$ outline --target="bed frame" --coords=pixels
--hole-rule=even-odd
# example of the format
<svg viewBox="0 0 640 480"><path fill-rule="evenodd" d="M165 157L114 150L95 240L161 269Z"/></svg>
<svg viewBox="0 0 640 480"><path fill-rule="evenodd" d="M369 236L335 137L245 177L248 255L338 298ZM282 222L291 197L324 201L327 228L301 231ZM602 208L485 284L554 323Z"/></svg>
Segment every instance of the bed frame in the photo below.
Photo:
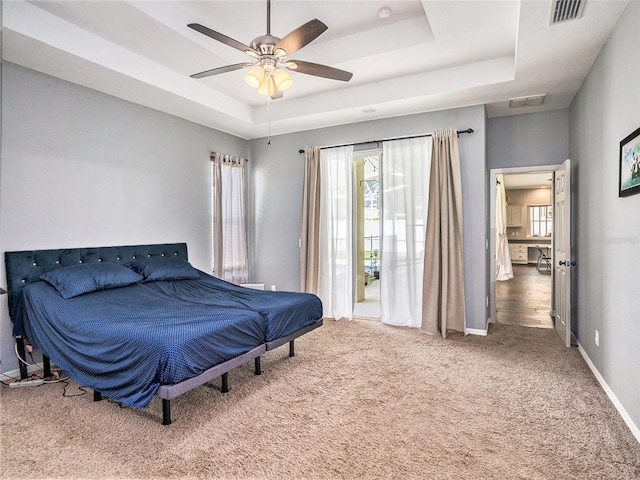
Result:
<svg viewBox="0 0 640 480"><path fill-rule="evenodd" d="M39 280L40 275L54 269L85 263L109 262L123 265L137 258L160 256L171 256L188 260L186 242L173 244L161 244L83 248L5 252L5 262L8 286L10 316L13 320L17 302L24 287ZM221 393L228 393L228 372L234 368L252 360L255 362L255 375L261 375L260 355L283 345L289 342L289 356L294 357L294 339L323 325L323 319L319 320L284 337L262 344L243 354L214 366L199 375L172 385L160 385L156 392L156 396L162 399L163 425L171 425L171 413L170 400L219 376L221 377ZM51 376L50 360L43 351L44 376ZM25 359L25 349L24 338L16 337L18 352ZM26 365L20 362L20 375L23 380L28 376ZM102 400L102 394L94 390L94 401Z"/></svg>

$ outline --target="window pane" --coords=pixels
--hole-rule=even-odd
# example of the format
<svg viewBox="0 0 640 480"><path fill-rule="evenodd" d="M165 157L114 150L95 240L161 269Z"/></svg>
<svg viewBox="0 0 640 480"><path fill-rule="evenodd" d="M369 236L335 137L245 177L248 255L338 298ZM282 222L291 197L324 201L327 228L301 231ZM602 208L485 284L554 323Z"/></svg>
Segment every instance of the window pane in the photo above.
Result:
<svg viewBox="0 0 640 480"><path fill-rule="evenodd" d="M552 234L552 224L553 223L551 205L543 205L541 206L529 206L530 231L532 236L547 236Z"/></svg>

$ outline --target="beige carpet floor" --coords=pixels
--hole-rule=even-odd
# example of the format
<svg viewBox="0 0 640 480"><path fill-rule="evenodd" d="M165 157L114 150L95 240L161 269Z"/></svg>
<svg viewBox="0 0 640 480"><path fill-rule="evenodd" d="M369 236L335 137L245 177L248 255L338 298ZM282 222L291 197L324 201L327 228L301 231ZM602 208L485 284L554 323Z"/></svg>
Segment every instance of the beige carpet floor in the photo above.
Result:
<svg viewBox="0 0 640 480"><path fill-rule="evenodd" d="M412 330L389 327L373 321L357 320L350 323L327 321L323 327L296 341L296 356L288 359L286 346L263 356L263 375L253 376L252 363L230 372L230 393L220 394L219 378L172 401L174 424L161 426L161 403L156 398L148 409L134 410L105 401L94 403L91 395L63 397L61 384L19 389L0 388L1 478L122 479L191 478L247 479L636 479L640 478L640 446L586 366L577 349L564 349L554 331L506 325L491 325L489 337L454 335L444 340ZM77 385L71 384L66 393L78 393Z"/></svg>

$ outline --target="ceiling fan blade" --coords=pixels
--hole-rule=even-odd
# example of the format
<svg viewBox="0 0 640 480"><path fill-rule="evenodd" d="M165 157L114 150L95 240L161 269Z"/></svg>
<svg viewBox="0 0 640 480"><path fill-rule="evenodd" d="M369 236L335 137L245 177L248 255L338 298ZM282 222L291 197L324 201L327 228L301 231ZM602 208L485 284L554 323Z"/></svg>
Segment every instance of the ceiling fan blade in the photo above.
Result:
<svg viewBox="0 0 640 480"><path fill-rule="evenodd" d="M285 52L284 55L291 55L314 40L328 28L324 23L316 19L313 19L292 31L276 44L275 51L281 50Z"/></svg>
<svg viewBox="0 0 640 480"><path fill-rule="evenodd" d="M352 78L353 74L349 72L332 67L315 63L297 60L286 61L286 68L295 72L343 81L348 81Z"/></svg>
<svg viewBox="0 0 640 480"><path fill-rule="evenodd" d="M260 56L259 52L252 48L232 38L211 29L202 25L196 23L192 23L187 25L189 27L199 32L231 47L237 49L241 51L257 58Z"/></svg>
<svg viewBox="0 0 640 480"><path fill-rule="evenodd" d="M237 70L244 68L249 67L253 65L253 63L244 62L246 63L242 63L234 64L222 67L215 68L191 75L191 78L202 78L215 75Z"/></svg>

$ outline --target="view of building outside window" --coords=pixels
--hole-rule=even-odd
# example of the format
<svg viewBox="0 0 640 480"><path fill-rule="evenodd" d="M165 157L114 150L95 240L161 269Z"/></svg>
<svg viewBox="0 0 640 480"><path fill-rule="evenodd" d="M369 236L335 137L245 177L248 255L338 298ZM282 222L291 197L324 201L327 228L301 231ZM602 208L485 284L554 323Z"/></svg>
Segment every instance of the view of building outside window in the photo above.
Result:
<svg viewBox="0 0 640 480"><path fill-rule="evenodd" d="M379 172L380 160L379 156L366 156L364 164L364 249L365 271L375 278L379 278L380 227L379 222L380 213L379 208Z"/></svg>

